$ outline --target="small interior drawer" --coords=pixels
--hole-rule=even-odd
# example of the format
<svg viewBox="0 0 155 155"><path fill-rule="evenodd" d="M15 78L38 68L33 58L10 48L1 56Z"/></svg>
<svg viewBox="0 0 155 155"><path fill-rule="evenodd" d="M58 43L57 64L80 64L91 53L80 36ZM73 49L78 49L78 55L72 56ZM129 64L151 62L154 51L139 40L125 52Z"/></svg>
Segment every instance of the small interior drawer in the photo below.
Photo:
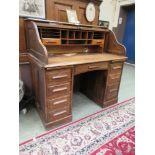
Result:
<svg viewBox="0 0 155 155"><path fill-rule="evenodd" d="M50 38L42 38L42 43L45 45L61 45L61 40L60 39Z"/></svg>
<svg viewBox="0 0 155 155"><path fill-rule="evenodd" d="M49 84L53 84L62 83L70 81L71 77L71 69L62 69L64 70L60 69L62 70L48 71L46 73L46 77Z"/></svg>
<svg viewBox="0 0 155 155"><path fill-rule="evenodd" d="M70 92L71 88L71 84L69 83L64 83L66 84L62 84L53 86L48 86L47 90L48 88L48 97L51 98L55 98L60 97L66 95L68 95Z"/></svg>
<svg viewBox="0 0 155 155"><path fill-rule="evenodd" d="M117 73L115 74L120 73L122 72L123 64L124 63L113 63L115 64L111 64L110 67L110 73Z"/></svg>
<svg viewBox="0 0 155 155"><path fill-rule="evenodd" d="M53 111L49 113L48 114L48 121L53 121L64 118L65 117L71 114L71 112L70 107L67 107L59 109Z"/></svg>
<svg viewBox="0 0 155 155"><path fill-rule="evenodd" d="M109 74L108 77L108 84L119 82L121 79L121 73L117 74Z"/></svg>
<svg viewBox="0 0 155 155"><path fill-rule="evenodd" d="M108 63L106 62L102 62L98 63L94 63L81 65L77 65L75 68L75 73L73 74L78 74L90 71L97 70L107 69L108 67Z"/></svg>
<svg viewBox="0 0 155 155"><path fill-rule="evenodd" d="M48 102L48 111L51 111L56 109L65 107L70 105L70 95L66 96L65 96L54 99L49 99Z"/></svg>
<svg viewBox="0 0 155 155"><path fill-rule="evenodd" d="M93 39L92 41L92 45L102 45L103 47L104 43L104 40L102 39Z"/></svg>

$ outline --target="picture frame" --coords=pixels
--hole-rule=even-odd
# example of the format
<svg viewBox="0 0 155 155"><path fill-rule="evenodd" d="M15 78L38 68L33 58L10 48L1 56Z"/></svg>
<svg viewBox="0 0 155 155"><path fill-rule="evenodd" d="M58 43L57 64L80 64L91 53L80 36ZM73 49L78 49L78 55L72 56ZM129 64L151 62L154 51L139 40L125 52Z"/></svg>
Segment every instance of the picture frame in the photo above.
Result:
<svg viewBox="0 0 155 155"><path fill-rule="evenodd" d="M68 21L70 23L77 24L81 23L78 21L76 10L68 9L66 9Z"/></svg>
<svg viewBox="0 0 155 155"><path fill-rule="evenodd" d="M103 26L104 27L109 28L109 23L110 25L109 21L105 21L99 20L99 26Z"/></svg>
<svg viewBox="0 0 155 155"><path fill-rule="evenodd" d="M45 19L45 0L19 0L19 16L24 17L30 17Z"/></svg>

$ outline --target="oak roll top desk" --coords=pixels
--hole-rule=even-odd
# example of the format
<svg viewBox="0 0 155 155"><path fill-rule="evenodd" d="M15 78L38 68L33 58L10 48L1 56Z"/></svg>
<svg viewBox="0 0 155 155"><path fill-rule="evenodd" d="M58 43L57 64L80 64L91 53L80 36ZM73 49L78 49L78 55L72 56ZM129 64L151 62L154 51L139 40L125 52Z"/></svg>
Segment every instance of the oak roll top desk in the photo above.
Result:
<svg viewBox="0 0 155 155"><path fill-rule="evenodd" d="M27 45L29 53L29 59L32 71L33 91L35 95L36 106L45 127L54 127L72 120L72 99L74 91L80 91L86 95L90 99L104 107L111 105L117 102L118 98L118 94L124 60L126 60L126 52L124 46L117 42L116 38L113 32L106 28L98 26L86 25L79 24L77 25L61 22L41 20L26 19L26 29Z"/></svg>

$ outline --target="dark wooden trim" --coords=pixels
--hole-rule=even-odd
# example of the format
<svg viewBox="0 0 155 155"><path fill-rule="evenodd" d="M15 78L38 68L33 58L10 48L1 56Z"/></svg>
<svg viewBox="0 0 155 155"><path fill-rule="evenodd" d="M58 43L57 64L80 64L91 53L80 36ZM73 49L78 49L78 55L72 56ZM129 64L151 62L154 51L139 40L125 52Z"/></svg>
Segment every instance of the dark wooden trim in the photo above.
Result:
<svg viewBox="0 0 155 155"><path fill-rule="evenodd" d="M109 52L110 53L114 54L121 55L125 56L126 54L126 50L125 46L118 42L115 35L113 31L109 30L111 31L108 33L107 33L105 41L105 50Z"/></svg>
<svg viewBox="0 0 155 155"><path fill-rule="evenodd" d="M20 64L25 63L29 63L29 61L27 53L20 53L19 56L19 62Z"/></svg>

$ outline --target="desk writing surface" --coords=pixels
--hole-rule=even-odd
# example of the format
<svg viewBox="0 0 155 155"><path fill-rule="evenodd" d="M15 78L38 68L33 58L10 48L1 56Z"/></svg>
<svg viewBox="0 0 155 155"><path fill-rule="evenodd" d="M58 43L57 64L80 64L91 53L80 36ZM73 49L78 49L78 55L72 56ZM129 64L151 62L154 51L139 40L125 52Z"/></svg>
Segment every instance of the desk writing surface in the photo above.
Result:
<svg viewBox="0 0 155 155"><path fill-rule="evenodd" d="M90 63L98 62L109 61L125 61L126 59L126 57L124 56L119 56L119 55L103 53L104 54L79 54L72 56L58 56L52 57L48 59L49 64L44 66L46 67L44 68L55 67L63 66L74 65Z"/></svg>

